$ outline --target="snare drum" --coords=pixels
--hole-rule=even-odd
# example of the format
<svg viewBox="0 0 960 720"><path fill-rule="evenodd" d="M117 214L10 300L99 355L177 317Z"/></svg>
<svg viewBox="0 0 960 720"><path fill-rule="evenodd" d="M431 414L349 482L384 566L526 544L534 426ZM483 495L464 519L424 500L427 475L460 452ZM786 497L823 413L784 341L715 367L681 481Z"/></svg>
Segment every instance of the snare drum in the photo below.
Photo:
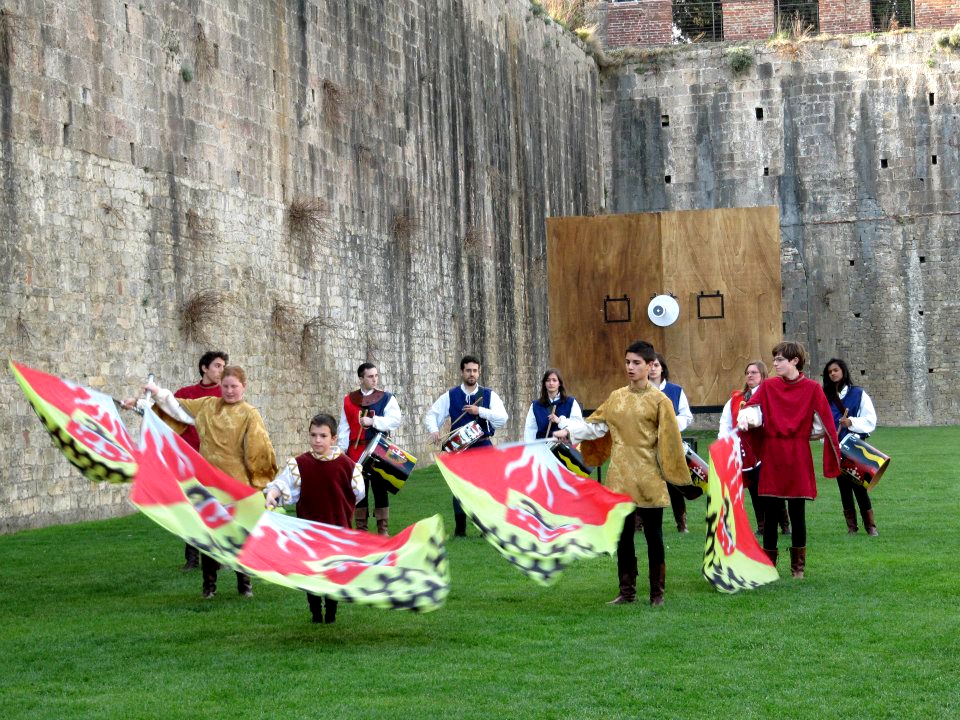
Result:
<svg viewBox="0 0 960 720"><path fill-rule="evenodd" d="M452 432L442 446L442 451L451 453L461 451L468 448L480 440L484 437L484 433L480 425L477 421L471 421Z"/></svg>
<svg viewBox="0 0 960 720"><path fill-rule="evenodd" d="M840 443L841 459L840 463L841 473L851 482L870 490L877 484L890 462L890 457L868 444L865 440L854 434L848 434Z"/></svg>
<svg viewBox="0 0 960 720"><path fill-rule="evenodd" d="M387 491L394 494L403 488L418 459L389 441L382 433L378 433L368 445L358 462L361 466L366 476L382 478L385 482Z"/></svg>
<svg viewBox="0 0 960 720"><path fill-rule="evenodd" d="M551 451L557 458L563 466L571 472L581 477L590 478L595 468L586 464L582 456L578 450L561 442L556 442L550 447Z"/></svg>
<svg viewBox="0 0 960 720"><path fill-rule="evenodd" d="M673 487L682 494L685 499L692 500L699 498L707 489L708 484L709 466L692 448L688 443L683 442L685 458L693 485L689 486L675 485Z"/></svg>

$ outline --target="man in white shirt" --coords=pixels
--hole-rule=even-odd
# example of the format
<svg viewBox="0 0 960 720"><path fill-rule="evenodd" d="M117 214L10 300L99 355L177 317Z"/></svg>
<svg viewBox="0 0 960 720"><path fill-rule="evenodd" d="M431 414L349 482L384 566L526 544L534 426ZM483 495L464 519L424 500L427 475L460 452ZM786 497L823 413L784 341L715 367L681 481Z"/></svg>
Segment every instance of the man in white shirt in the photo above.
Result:
<svg viewBox="0 0 960 720"><path fill-rule="evenodd" d="M462 384L452 388L437 399L426 415L424 422L433 442L441 445L440 427L450 419L450 434L475 421L482 434L480 439L470 445L470 449L492 445L490 437L507 422L508 416L502 401L493 390L479 385L481 365L479 359L472 355L466 355L460 361ZM453 498L456 537L466 536L466 516L457 499Z"/></svg>

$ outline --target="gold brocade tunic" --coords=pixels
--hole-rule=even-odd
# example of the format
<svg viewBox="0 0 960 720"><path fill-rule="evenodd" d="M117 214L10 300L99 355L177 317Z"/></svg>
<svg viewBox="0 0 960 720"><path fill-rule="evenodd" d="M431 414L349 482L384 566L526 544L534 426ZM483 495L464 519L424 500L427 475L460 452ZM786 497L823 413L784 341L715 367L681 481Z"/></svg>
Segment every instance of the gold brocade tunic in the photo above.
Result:
<svg viewBox="0 0 960 720"><path fill-rule="evenodd" d="M678 485L692 484L684 453L680 432L673 407L669 398L650 384L640 388L624 387L613 391L604 403L586 420L587 424L605 423L612 439L611 460L604 484L612 490L630 496L639 507L649 508L666 507L670 505L666 482Z"/></svg>
<svg viewBox="0 0 960 720"><path fill-rule="evenodd" d="M262 419L257 409L244 401L231 404L216 396L194 399L178 399L179 404L194 418L194 422L201 439L200 454L212 464L232 477L253 487L262 489L277 475L278 469L275 453Z"/></svg>

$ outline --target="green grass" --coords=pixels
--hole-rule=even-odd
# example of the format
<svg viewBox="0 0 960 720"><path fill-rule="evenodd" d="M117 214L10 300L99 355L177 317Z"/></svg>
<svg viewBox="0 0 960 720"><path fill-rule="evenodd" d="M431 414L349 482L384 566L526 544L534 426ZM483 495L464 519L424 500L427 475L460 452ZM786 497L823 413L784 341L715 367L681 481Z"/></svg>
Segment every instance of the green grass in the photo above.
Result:
<svg viewBox="0 0 960 720"><path fill-rule="evenodd" d="M452 589L445 608L421 616L344 604L334 626L312 626L303 594L258 582L252 601L238 598L230 574L222 574L219 597L201 601L199 572L181 573L182 544L141 515L1 536L0 718L350 718L738 718L960 718L960 586L955 553L960 546L956 457L960 428L882 429L870 441L893 456L892 468L873 492L880 537L847 536L834 481L820 482L820 500L808 506L807 579L786 578L756 591L727 596L716 593L700 576L704 500L689 503L691 534L680 537L665 518L668 575L665 607L604 605L617 591L613 558L575 564L552 589L535 586L504 561L476 534L449 542ZM439 511L450 525L449 496L435 468L418 471L394 502L393 529ZM780 574L789 572L782 553Z"/></svg>

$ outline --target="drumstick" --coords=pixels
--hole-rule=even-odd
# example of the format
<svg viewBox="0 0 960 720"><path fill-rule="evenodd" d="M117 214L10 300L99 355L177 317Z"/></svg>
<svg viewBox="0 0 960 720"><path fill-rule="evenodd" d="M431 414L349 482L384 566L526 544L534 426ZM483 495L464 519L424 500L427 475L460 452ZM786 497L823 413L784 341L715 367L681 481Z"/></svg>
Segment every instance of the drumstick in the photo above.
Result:
<svg viewBox="0 0 960 720"><path fill-rule="evenodd" d="M447 433L445 439L439 444L443 444L457 431L453 427L458 421L464 417L467 413L465 410L462 414L451 423L451 430Z"/></svg>
<svg viewBox="0 0 960 720"><path fill-rule="evenodd" d="M546 439L550 437L550 432L552 425L552 421L551 419L548 423L545 435Z"/></svg>
<svg viewBox="0 0 960 720"><path fill-rule="evenodd" d="M364 416L364 411L360 410L358 413L358 423L360 426L360 430L356 439L353 450L357 449L361 437L364 433L364 429L363 424L359 422Z"/></svg>

